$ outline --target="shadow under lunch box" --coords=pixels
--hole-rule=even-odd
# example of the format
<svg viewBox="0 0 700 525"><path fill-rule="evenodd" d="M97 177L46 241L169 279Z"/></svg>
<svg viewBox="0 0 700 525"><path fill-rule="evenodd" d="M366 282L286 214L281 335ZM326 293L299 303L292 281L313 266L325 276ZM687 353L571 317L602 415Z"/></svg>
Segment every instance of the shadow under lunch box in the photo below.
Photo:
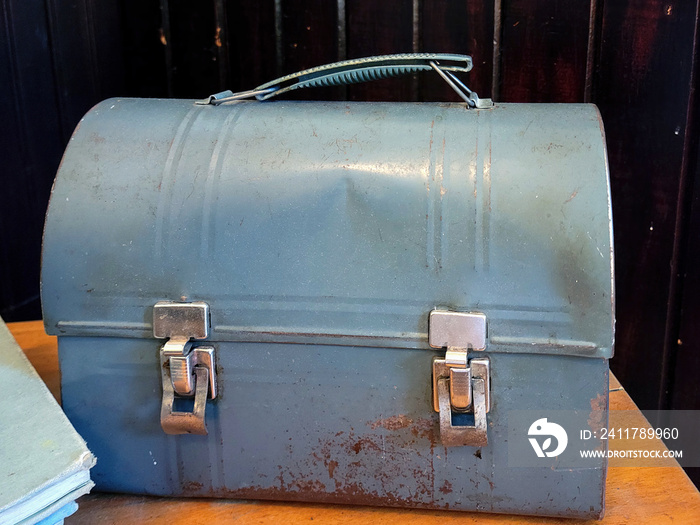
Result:
<svg viewBox="0 0 700 525"><path fill-rule="evenodd" d="M99 460L91 472L98 490L153 495L272 499L579 517L602 517L606 477L605 440L583 438L583 430L606 425L608 405L608 359L612 356L614 327L612 224L604 132L597 108L589 104L494 104L470 91L453 74L471 68L469 56L419 54L359 60L316 68L242 94L223 93L205 100L109 99L91 109L76 128L58 171L47 216L43 251L42 294L46 332L58 336L63 408ZM362 80L433 68L464 95L464 103L383 103L244 100L251 95L263 99L297 87ZM582 448L604 452L580 464Z"/></svg>

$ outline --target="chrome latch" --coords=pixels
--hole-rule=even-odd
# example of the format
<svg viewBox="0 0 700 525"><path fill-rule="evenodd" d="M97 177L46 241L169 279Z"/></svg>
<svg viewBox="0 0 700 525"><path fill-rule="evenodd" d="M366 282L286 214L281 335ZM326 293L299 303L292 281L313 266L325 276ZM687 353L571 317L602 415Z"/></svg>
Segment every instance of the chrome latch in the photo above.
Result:
<svg viewBox="0 0 700 525"><path fill-rule="evenodd" d="M180 303L164 301L154 304L153 320L154 336L158 338L169 338L160 349L160 358L163 395L161 406L161 426L166 434L207 434L205 419L206 400L215 398L217 393L216 384L215 349L211 346L198 346L193 348L192 339L206 339L209 334L209 305L203 302ZM177 398L194 398L192 411L178 411L173 408Z"/></svg>
<svg viewBox="0 0 700 525"><path fill-rule="evenodd" d="M435 357L433 361L432 377L433 385L433 409L440 414L440 435L443 446L486 446L488 442L486 414L490 411L490 361L488 357L469 357L469 350L484 350L486 346L487 328L485 315L481 313L469 313L435 310L430 313L429 326L429 342L432 347L447 347L445 357ZM474 425L453 425L452 418L454 413L472 413L474 418Z"/></svg>

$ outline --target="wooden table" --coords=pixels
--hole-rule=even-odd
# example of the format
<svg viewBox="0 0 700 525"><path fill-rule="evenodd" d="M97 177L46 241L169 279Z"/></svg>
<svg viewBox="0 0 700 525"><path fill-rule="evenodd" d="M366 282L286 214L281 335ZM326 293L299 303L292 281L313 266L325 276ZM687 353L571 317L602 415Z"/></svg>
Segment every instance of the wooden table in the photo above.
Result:
<svg viewBox="0 0 700 525"><path fill-rule="evenodd" d="M584 523L619 524L638 524L643 523L685 525L700 524L700 494L674 459L673 467L609 468L607 481L606 514L603 522L454 512L275 502L181 499L117 495L97 493L82 497L79 501L80 507L76 514L66 520L66 524L133 523L203 524L216 523L318 523L386 524L400 523L404 525L430 524L507 523L573 524ZM41 321L8 324L18 342L53 394L59 399L60 393L56 338L45 335ZM610 410L636 410L636 406L614 378L611 382Z"/></svg>

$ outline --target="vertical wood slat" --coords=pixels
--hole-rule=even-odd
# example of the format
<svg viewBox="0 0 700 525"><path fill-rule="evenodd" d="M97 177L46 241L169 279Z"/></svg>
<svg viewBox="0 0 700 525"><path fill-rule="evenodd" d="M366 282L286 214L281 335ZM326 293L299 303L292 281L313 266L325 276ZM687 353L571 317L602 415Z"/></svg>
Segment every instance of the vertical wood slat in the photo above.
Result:
<svg viewBox="0 0 700 525"><path fill-rule="evenodd" d="M422 14L422 6L423 2L420 0L412 0L412 52L417 53L423 51L422 38L422 26L421 22Z"/></svg>
<svg viewBox="0 0 700 525"><path fill-rule="evenodd" d="M672 274L676 280L676 290L672 289L671 294L678 297L676 304L668 303L676 308L677 324L675 333L668 329L666 341L670 354L667 369L663 375L662 391L668 393L666 403L661 407L673 410L700 410L700 383L697 379L700 375L700 291L700 196L700 110L696 86L700 68L699 56L700 46L700 1L696 8L695 17L693 61L690 84L691 88L689 109L686 121L686 136L684 142L684 162L680 184L682 190L679 194ZM684 436L673 446L680 450L697 451L697 436ZM700 467L684 469L696 486L700 487Z"/></svg>
<svg viewBox="0 0 700 525"><path fill-rule="evenodd" d="M584 102L591 102L592 95L593 77L596 53L596 48L598 41L599 27L601 24L600 15L598 7L598 0L590 0L589 22L588 41L586 60L586 67L584 87Z"/></svg>
<svg viewBox="0 0 700 525"><path fill-rule="evenodd" d="M275 44L276 76L282 76L284 73L284 61L283 36L282 5L282 0L274 0L274 10L275 32Z"/></svg>
<svg viewBox="0 0 700 525"><path fill-rule="evenodd" d="M79 110L72 105L75 101L95 98L94 82L89 60L83 43L87 41L85 37L85 28L80 22L80 6L78 2L68 6L56 0L47 0L46 7L48 13L49 31L52 36L51 51L57 86L57 100L62 118L61 125L62 141L66 143L79 116ZM76 71L74 66L69 64L71 59L82 65L83 71ZM68 91L73 95L69 98L65 96Z"/></svg>
<svg viewBox="0 0 700 525"><path fill-rule="evenodd" d="M494 101L500 101L501 87L502 80L501 75L501 45L503 28L502 23L502 0L494 0L493 40L492 65L492 82L491 95Z"/></svg>
<svg viewBox="0 0 700 525"><path fill-rule="evenodd" d="M347 26L346 7L345 0L337 0L337 60L342 61L347 60ZM348 90L347 86L340 86L338 99L344 100L348 100Z"/></svg>
<svg viewBox="0 0 700 525"><path fill-rule="evenodd" d="M277 76L277 44L275 28L275 6L273 2L261 2L257 0L237 0L234 6L229 4L227 11L229 34L229 53L231 64L231 81L230 88L234 91L241 91L249 89L273 79Z"/></svg>
<svg viewBox="0 0 700 525"><path fill-rule="evenodd" d="M642 409L655 409L663 406L664 388L660 375L670 359L666 333L671 296L669 292L673 278L670 269L674 247L674 237L683 153L691 68L693 60L693 33L695 22L695 6L687 3L667 4L659 0L645 2L604 2L603 21L599 62L593 89L593 100L600 108L606 129L610 166L615 232L617 312L616 354L610 366Z"/></svg>
<svg viewBox="0 0 700 525"><path fill-rule="evenodd" d="M369 2L361 0L346 0L348 58L354 58L377 55L412 52L413 36L412 26L413 14L411 2ZM413 94L411 84L411 77L396 77L363 84L356 84L348 87L349 100L411 101Z"/></svg>
<svg viewBox="0 0 700 525"><path fill-rule="evenodd" d="M672 410L700 410L700 335L700 256L700 179L700 159L698 153L698 128L695 123L687 159L693 163L689 167L685 208L689 211L686 215L687 222L683 236L684 242L683 251L677 273L682 278L681 299L678 303L678 333L669 343L673 345L673 357L669 360L668 373L662 377L668 382L662 387L668 392L668 400L665 408ZM675 449L697 454L697 436L688 435L679 437L673 444ZM700 467L685 468L686 472L696 486L700 487ZM694 109L690 114L690 121L694 123L700 122L700 106L694 93ZM699 65L697 61L698 27L696 23L696 60L694 67L697 74Z"/></svg>
<svg viewBox="0 0 700 525"><path fill-rule="evenodd" d="M422 0L412 0L412 45L411 50L414 54L423 51L422 32L422 26L421 22L422 16ZM411 99L415 101L420 100L420 88L419 75L414 73L411 80Z"/></svg>
<svg viewBox="0 0 700 525"><path fill-rule="evenodd" d="M217 57L219 81L218 86L219 90L224 90L229 88L230 84L230 62L228 50L229 46L228 20L226 12L226 4L225 0L215 0L215 36L214 41L217 48Z"/></svg>
<svg viewBox="0 0 700 525"><path fill-rule="evenodd" d="M171 74L172 58L165 57L170 48L164 45L166 38L162 19L161 0L122 0L121 5L123 24L123 46L122 51L125 63L124 92L119 94L126 96L145 97L164 97L172 95L172 75L170 75L170 95L168 89L168 70ZM168 32L170 25L166 25Z"/></svg>
<svg viewBox="0 0 700 525"><path fill-rule="evenodd" d="M122 0L85 0L85 14L89 41L82 44L89 47L91 63L95 64L93 81L96 89L96 102L105 98L122 94L124 87L124 66L122 30L123 26L122 11ZM87 111L95 102L89 101L83 111Z"/></svg>
<svg viewBox="0 0 700 525"><path fill-rule="evenodd" d="M590 8L590 0L515 0L503 4L502 14L501 61L499 100L512 102L579 102L583 101L587 60Z"/></svg>
<svg viewBox="0 0 700 525"><path fill-rule="evenodd" d="M75 126L84 113L99 100L116 94L123 90L123 68L120 50L122 44L120 26L119 5L117 0L83 0L67 3L56 0L46 0L51 41L52 60L55 64L58 102L61 109L63 140L67 142ZM104 64L104 71L97 65ZM100 32L90 28L101 28Z"/></svg>
<svg viewBox="0 0 700 525"><path fill-rule="evenodd" d="M700 310L700 249L700 195L698 195L700 187L700 165L692 166L694 180L687 185L694 187L695 192L686 217L688 222L685 238L682 268L677 274L683 275L682 299L678 303L680 317L677 337L669 342L675 346L673 358L669 364L669 373L664 375L664 379L671 380L664 390L670 393L668 402L664 408L676 410L700 410L700 383L698 379L700 371ZM700 118L696 113L695 118Z"/></svg>
<svg viewBox="0 0 700 525"><path fill-rule="evenodd" d="M219 68L217 61L219 54L219 49L215 42L217 29L214 0L200 0L197 4L197 9L193 9L189 2L169 2L169 12L171 40L168 47L172 50L173 88L174 96L180 98L202 98L217 91L220 84Z"/></svg>
<svg viewBox="0 0 700 525"><path fill-rule="evenodd" d="M696 381L700 373L700 241L700 171L700 105L698 101L697 80L700 73L699 53L700 49L700 1L695 9L695 23L693 39L693 62L689 82L690 88L688 108L686 118L675 227L673 255L671 263L672 284L670 294L668 318L674 316L676 323L667 322L666 351L669 355L666 368L662 370L662 408L670 409L700 410L700 382ZM700 467L695 472L694 482L700 482Z"/></svg>
<svg viewBox="0 0 700 525"><path fill-rule="evenodd" d="M160 34L160 40L165 50L165 63L166 75L167 97L173 97L175 92L174 85L174 68L171 29L169 0L160 0L161 23Z"/></svg>
<svg viewBox="0 0 700 525"><path fill-rule="evenodd" d="M464 83L483 97L490 97L492 93L492 57L493 53L492 38L494 31L494 2L490 1L448 2L422 2L421 27L424 51L433 52L450 52L471 55L474 62L474 69L468 75L460 75ZM446 83L435 74L426 72L419 76L421 99L427 101L462 101Z"/></svg>
<svg viewBox="0 0 700 525"><path fill-rule="evenodd" d="M334 62L339 59L338 12L338 3L325 0L284 0L282 14L283 25L282 27L284 59L285 63L283 74L287 74L323 64ZM286 98L310 100L333 100L344 99L344 87L319 87L291 92Z"/></svg>
<svg viewBox="0 0 700 525"><path fill-rule="evenodd" d="M342 61L348 59L347 50L347 30L346 7L345 0L337 0L337 60Z"/></svg>

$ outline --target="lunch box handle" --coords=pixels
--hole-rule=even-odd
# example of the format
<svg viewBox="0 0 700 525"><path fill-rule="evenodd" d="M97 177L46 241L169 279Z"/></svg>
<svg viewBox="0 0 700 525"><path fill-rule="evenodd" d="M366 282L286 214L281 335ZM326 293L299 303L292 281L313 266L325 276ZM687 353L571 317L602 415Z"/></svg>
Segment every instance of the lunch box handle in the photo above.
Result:
<svg viewBox="0 0 700 525"><path fill-rule="evenodd" d="M421 71L436 71L469 106L475 108L483 108L492 106L491 99L480 99L476 93L468 88L454 73L459 72L468 73L473 67L472 59L469 55L434 53L408 53L376 56L342 61L315 67L281 77L261 85L252 90L236 93L229 90L214 94L195 103L205 105L219 105L227 102L252 98L263 101L292 90L310 87L347 85L415 73Z"/></svg>

